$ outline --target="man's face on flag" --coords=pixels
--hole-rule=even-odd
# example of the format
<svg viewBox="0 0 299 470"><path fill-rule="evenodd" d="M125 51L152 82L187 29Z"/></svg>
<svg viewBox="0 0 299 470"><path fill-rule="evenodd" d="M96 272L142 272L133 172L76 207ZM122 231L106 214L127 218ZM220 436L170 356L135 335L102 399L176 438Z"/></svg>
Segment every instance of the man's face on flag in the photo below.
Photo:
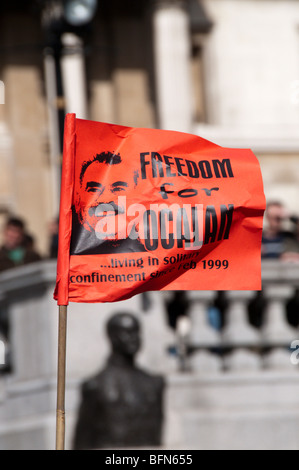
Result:
<svg viewBox="0 0 299 470"><path fill-rule="evenodd" d="M75 207L80 221L85 228L90 231L94 230L98 238L102 240L109 240L118 239L118 234L121 229L121 215L125 213L126 209L125 198L128 190L134 187L134 180L132 175L127 174L123 163L112 164L97 161L93 161L85 170L81 180L81 188L80 192L77 196Z"/></svg>

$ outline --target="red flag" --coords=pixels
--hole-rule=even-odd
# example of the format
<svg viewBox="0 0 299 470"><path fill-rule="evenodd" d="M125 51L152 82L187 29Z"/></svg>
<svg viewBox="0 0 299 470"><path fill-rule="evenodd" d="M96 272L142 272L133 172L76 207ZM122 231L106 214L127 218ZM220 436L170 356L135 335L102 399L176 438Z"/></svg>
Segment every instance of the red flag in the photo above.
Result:
<svg viewBox="0 0 299 470"><path fill-rule="evenodd" d="M127 127L78 119L72 114L67 114L65 124L59 230L59 243L56 286L54 296L60 306L70 302L112 302L126 299L141 292L157 290L261 290L261 240L265 199L259 162L250 150L223 148L197 136L179 132Z"/></svg>

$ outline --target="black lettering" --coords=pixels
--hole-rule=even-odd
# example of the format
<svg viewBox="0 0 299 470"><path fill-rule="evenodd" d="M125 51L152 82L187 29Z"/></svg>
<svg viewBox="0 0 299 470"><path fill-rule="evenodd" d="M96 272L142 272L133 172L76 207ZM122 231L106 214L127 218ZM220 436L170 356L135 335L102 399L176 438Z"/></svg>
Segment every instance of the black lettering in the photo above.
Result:
<svg viewBox="0 0 299 470"><path fill-rule="evenodd" d="M185 164L183 163L179 163L184 160L181 158L175 158L176 166L177 164L178 175L181 176L189 176L185 173L183 173L182 167L185 167Z"/></svg>
<svg viewBox="0 0 299 470"><path fill-rule="evenodd" d="M158 229L157 216L155 212L156 211L148 210L144 212L143 220L144 224L145 238L145 244L146 248L150 251L156 250L158 246Z"/></svg>
<svg viewBox="0 0 299 470"><path fill-rule="evenodd" d="M92 275L92 282L95 282L94 278L96 277L96 282L99 282L99 278L98 273L93 272Z"/></svg>
<svg viewBox="0 0 299 470"><path fill-rule="evenodd" d="M175 164L174 163L170 161L173 160L173 157L165 156L165 155L163 156L167 166L166 167L166 176L170 177L174 177L177 176L176 174L171 172L171 166Z"/></svg>
<svg viewBox="0 0 299 470"><path fill-rule="evenodd" d="M221 215L221 219L219 232L218 237L218 241L222 239L227 239L229 238L229 234L232 222L233 213L234 209L234 205L230 203L228 208L224 205L220 205Z"/></svg>
<svg viewBox="0 0 299 470"><path fill-rule="evenodd" d="M168 199L167 193L168 194L174 193L174 191L166 191L165 186L167 185L165 184L172 186L173 186L173 183L165 183L160 187L160 191L159 194L161 194L163 199Z"/></svg>
<svg viewBox="0 0 299 470"><path fill-rule="evenodd" d="M160 154L156 152L152 152L151 154L152 168L152 175L154 178L158 176L159 173L160 178L161 177L164 177L163 165L162 158Z"/></svg>
<svg viewBox="0 0 299 470"><path fill-rule="evenodd" d="M198 193L199 192L195 189L189 188L191 189L185 189L178 192L178 196L182 198L186 198L196 196Z"/></svg>
<svg viewBox="0 0 299 470"><path fill-rule="evenodd" d="M211 167L209 161L205 160L203 160L198 163L202 178L206 179L208 178L212 178L213 174L212 173Z"/></svg>
<svg viewBox="0 0 299 470"><path fill-rule="evenodd" d="M177 215L176 227L177 233L177 244L178 248L182 248L183 246L183 242L186 241L190 242L191 238L190 228L188 218L188 216L185 209L184 208L180 208Z"/></svg>
<svg viewBox="0 0 299 470"><path fill-rule="evenodd" d="M216 178L221 178L219 177L227 178L227 174L230 177L234 177L233 172L231 166L230 160L228 159L223 159L222 162L219 160L214 160L212 161ZM220 171L221 169L221 175L220 173L219 169Z"/></svg>
<svg viewBox="0 0 299 470"><path fill-rule="evenodd" d="M192 232L194 235L192 242L193 243L193 247L197 247L201 246L202 242L202 221L199 222L198 218L199 214L198 215L197 207L192 207L191 217L192 219Z"/></svg>
<svg viewBox="0 0 299 470"><path fill-rule="evenodd" d="M198 178L199 176L199 171L197 167L195 162L188 160L186 160L186 164L188 169L188 173L191 178Z"/></svg>
<svg viewBox="0 0 299 470"><path fill-rule="evenodd" d="M162 247L165 249L169 249L173 248L174 244L174 237L173 233L169 233L169 222L174 220L173 219L173 212L168 209L162 209L159 214L160 220L161 242Z"/></svg>
<svg viewBox="0 0 299 470"><path fill-rule="evenodd" d="M145 160L145 156L150 154L148 153L150 152L143 152L145 153L140 153L140 159L141 171L142 179L146 179L146 166L150 164L150 162Z"/></svg>

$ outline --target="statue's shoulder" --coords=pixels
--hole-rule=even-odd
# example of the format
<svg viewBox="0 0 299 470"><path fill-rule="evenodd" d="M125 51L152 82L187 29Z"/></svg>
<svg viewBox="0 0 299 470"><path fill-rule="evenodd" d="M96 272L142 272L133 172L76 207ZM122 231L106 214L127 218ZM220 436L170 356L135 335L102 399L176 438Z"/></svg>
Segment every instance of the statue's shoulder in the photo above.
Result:
<svg viewBox="0 0 299 470"><path fill-rule="evenodd" d="M147 371L143 369L138 368L138 372L140 376L140 379L147 385L158 391L162 391L164 389L165 385L165 380L163 376L159 374L150 373Z"/></svg>
<svg viewBox="0 0 299 470"><path fill-rule="evenodd" d="M99 389L99 385L100 387L103 382L103 379L105 375L105 370L103 370L98 373L88 378L82 382L81 388L83 395L86 395L91 394Z"/></svg>
<svg viewBox="0 0 299 470"><path fill-rule="evenodd" d="M114 370L108 367L104 367L100 372L84 381L81 387L83 397L87 398L98 397L96 398L104 397L111 394L111 390L112 390L118 386L119 379L117 375Z"/></svg>

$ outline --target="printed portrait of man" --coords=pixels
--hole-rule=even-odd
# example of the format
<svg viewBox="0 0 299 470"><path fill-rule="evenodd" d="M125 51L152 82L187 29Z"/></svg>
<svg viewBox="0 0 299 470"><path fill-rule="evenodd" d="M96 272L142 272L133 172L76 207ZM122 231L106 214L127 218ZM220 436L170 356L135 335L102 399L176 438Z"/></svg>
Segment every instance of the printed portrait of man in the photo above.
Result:
<svg viewBox="0 0 299 470"><path fill-rule="evenodd" d="M107 151L96 155L82 164L79 179L79 185L74 198L71 249L71 255L89 254L129 253L146 251L135 233L127 233L125 212L127 205L132 199L132 191L136 190L138 182L138 172L127 171L125 163L120 155ZM130 199L126 198L129 193Z"/></svg>

